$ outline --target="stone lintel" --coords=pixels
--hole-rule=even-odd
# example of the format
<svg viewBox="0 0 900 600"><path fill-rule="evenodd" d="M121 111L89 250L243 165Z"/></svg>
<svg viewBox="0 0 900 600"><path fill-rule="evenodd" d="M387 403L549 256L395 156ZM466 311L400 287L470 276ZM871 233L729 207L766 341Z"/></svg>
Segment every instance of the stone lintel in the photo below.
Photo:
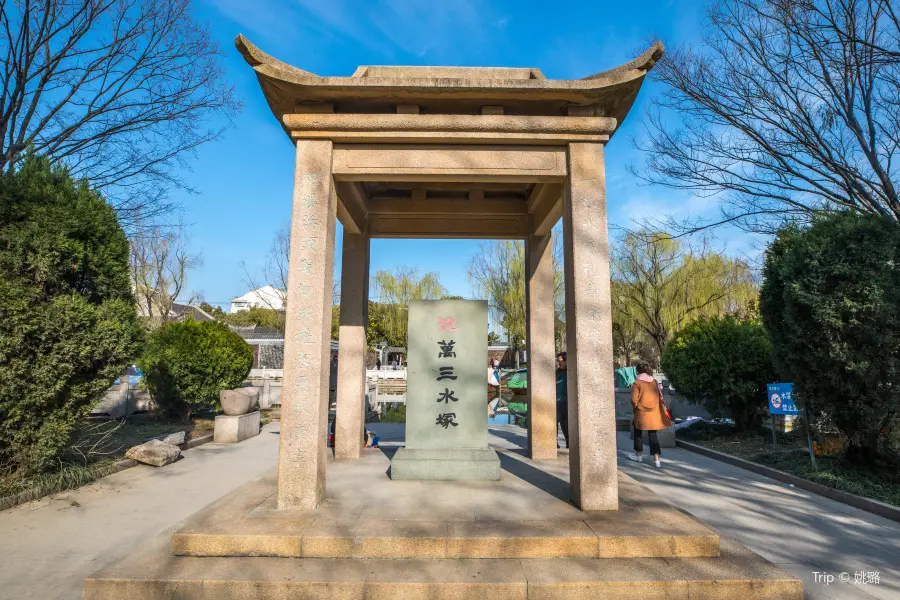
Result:
<svg viewBox="0 0 900 600"><path fill-rule="evenodd" d="M387 198L371 198L368 203L369 214L390 215L402 214L407 215L416 215L441 214L454 216L462 214L477 215L512 215L523 216L528 214L525 202L518 198L494 198L484 199L481 191L482 200L478 200L471 197L477 192L473 191L468 199L434 199L418 200Z"/></svg>
<svg viewBox="0 0 900 600"><path fill-rule="evenodd" d="M507 182L564 181L566 174L566 148L562 146L435 145L341 144L335 146L333 170L335 179L341 181L459 181L476 182L489 181Z"/></svg>
<svg viewBox="0 0 900 600"><path fill-rule="evenodd" d="M420 131L443 132L470 132L582 134L611 135L616 127L616 119L607 117L529 116L493 114L474 115L423 114L354 114L350 113L328 114L301 114L284 114L283 123L289 130L309 132L314 131L337 131L341 130L360 131Z"/></svg>
<svg viewBox="0 0 900 600"><path fill-rule="evenodd" d="M512 239L523 239L528 236L531 230L531 219L529 215L499 215L459 214L450 218L445 214L370 214L368 234L374 238L431 238Z"/></svg>
<svg viewBox="0 0 900 600"><path fill-rule="evenodd" d="M290 135L295 139L324 139L340 143L376 143L389 144L412 143L430 144L451 143L455 144L556 145L577 142L606 143L610 136L606 134L542 133L464 132L449 131L445 132L417 131L412 130L404 131L385 130L381 131L323 130L311 131L307 130L293 130Z"/></svg>

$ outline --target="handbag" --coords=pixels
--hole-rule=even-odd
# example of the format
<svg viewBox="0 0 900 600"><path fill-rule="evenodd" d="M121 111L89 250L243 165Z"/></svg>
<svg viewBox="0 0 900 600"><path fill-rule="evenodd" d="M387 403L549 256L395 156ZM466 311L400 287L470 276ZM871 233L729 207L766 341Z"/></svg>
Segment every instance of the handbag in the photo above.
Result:
<svg viewBox="0 0 900 600"><path fill-rule="evenodd" d="M671 418L671 413L664 403L661 397L660 399L659 405L660 409L660 415L663 423L666 428L670 427L672 424Z"/></svg>

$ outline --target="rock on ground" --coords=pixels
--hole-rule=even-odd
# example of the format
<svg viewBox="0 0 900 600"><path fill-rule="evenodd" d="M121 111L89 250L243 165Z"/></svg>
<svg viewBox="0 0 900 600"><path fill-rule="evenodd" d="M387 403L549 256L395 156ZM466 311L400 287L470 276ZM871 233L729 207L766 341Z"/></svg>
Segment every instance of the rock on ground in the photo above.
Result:
<svg viewBox="0 0 900 600"><path fill-rule="evenodd" d="M126 453L126 457L137 461L146 464L159 467L167 465L176 461L181 454L181 450L178 446L157 440L152 440L141 445L130 448Z"/></svg>

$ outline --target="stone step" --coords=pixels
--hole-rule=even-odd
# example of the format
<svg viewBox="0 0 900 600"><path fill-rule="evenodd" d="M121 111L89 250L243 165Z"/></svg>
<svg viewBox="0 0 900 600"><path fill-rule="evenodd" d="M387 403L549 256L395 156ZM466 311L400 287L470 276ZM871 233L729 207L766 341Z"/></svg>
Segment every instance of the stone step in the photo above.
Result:
<svg viewBox="0 0 900 600"><path fill-rule="evenodd" d="M277 511L273 476L267 476L239 488L191 517L172 537L171 553L186 556L268 556L290 558L429 559L456 558L629 558L716 557L719 552L718 533L624 476L619 485L621 511L584 512L557 498L544 494L534 502L519 504L530 489L494 492L495 482L470 482L472 495L462 496L455 482L390 482L389 492L379 496L377 487L366 488L366 494L335 490L336 497L313 512ZM362 469L361 465L339 464L342 469ZM443 500L446 493L455 493L454 497ZM505 486L516 480L507 477ZM529 515L526 521L516 515Z"/></svg>
<svg viewBox="0 0 900 600"><path fill-rule="evenodd" d="M568 558L546 559L417 559L395 560L373 559L295 559L256 557L179 557L169 554L167 540L163 538L143 551L86 579L83 600L109 600L127 598L133 600L257 600L299 598L322 600L527 600L656 598L681 599L799 600L803 597L802 582L736 543L722 539L720 557L709 558L625 559Z"/></svg>
<svg viewBox="0 0 900 600"><path fill-rule="evenodd" d="M452 521L413 521L367 520L345 521L317 519L308 522L283 519L244 519L219 528L211 527L207 523L190 524L172 536L172 554L186 556L265 556L302 558L429 559L456 558L537 558L716 557L719 552L719 536L709 528L674 510L658 513L618 514L586 520Z"/></svg>

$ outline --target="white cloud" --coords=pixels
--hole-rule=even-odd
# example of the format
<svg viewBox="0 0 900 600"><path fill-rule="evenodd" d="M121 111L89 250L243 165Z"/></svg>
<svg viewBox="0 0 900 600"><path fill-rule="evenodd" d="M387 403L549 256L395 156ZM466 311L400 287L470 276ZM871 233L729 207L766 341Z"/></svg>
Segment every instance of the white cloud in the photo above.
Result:
<svg viewBox="0 0 900 600"><path fill-rule="evenodd" d="M254 0L252 10L248 10L246 0L207 0L207 4L229 20L237 24L248 34L269 44L274 44L280 40L289 39L297 34L296 19L292 8L277 0Z"/></svg>

